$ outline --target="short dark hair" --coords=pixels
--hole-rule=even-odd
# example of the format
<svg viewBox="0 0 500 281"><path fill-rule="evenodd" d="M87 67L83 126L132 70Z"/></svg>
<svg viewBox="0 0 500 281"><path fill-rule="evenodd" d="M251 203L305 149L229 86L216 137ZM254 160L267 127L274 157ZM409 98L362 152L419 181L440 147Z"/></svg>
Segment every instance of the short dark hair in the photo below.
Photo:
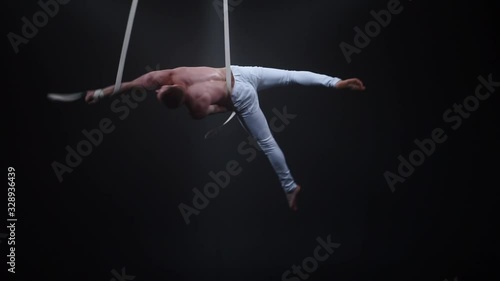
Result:
<svg viewBox="0 0 500 281"><path fill-rule="evenodd" d="M167 107L172 109L177 108L181 106L183 102L185 94L183 89L182 88L178 86L174 86L174 87L169 88L165 93L162 98L162 100Z"/></svg>

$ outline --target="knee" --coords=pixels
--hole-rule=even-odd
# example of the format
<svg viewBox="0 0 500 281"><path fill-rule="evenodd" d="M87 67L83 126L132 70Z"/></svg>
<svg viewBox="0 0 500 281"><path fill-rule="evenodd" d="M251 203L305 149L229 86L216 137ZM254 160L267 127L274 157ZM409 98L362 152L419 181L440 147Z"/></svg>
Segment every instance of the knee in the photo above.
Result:
<svg viewBox="0 0 500 281"><path fill-rule="evenodd" d="M271 134L271 136L257 140L257 142L262 150L266 153L273 150L277 148L277 144L273 136Z"/></svg>
<svg viewBox="0 0 500 281"><path fill-rule="evenodd" d="M285 74L282 79L282 84L284 84L286 86L290 85L292 82L296 80L297 72L298 71L291 70L287 70L286 69Z"/></svg>
<svg viewBox="0 0 500 281"><path fill-rule="evenodd" d="M287 80L289 84L303 84L303 81L308 78L306 77L311 77L311 74L313 73L306 71L301 71L291 70L287 72Z"/></svg>

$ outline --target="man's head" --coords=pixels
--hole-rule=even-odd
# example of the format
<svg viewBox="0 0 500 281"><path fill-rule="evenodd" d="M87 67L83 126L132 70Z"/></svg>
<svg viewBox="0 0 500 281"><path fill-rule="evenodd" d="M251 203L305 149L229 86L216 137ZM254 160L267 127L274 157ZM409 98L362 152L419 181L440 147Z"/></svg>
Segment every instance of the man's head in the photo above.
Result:
<svg viewBox="0 0 500 281"><path fill-rule="evenodd" d="M172 109L180 107L184 103L186 99L186 95L184 90L182 86L176 85L166 85L159 88L161 89L156 90L158 100L166 105L167 107Z"/></svg>

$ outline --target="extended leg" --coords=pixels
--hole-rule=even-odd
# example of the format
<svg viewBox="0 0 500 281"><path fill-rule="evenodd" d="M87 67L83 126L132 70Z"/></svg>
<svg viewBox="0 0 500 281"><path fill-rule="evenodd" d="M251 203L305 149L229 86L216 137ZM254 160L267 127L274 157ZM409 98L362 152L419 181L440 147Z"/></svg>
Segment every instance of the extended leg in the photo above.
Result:
<svg viewBox="0 0 500 281"><path fill-rule="evenodd" d="M306 86L322 86L331 88L335 88L335 86L341 79L335 77L331 77L327 75L314 73L309 71L296 71L276 69L272 68L256 67L255 71L256 77L256 85L257 91L273 87L280 86L284 86L292 84L296 84Z"/></svg>
<svg viewBox="0 0 500 281"><path fill-rule="evenodd" d="M259 108L252 113L244 115L238 115L238 117L249 133L255 139L259 146L268 158L281 183L283 190L285 191L289 206L292 210L297 211L297 196L301 189L300 185L296 184L286 163L285 156L272 135L265 117L261 109Z"/></svg>
<svg viewBox="0 0 500 281"><path fill-rule="evenodd" d="M290 192L297 186L293 178L286 163L285 157L282 151L278 145L271 132L266 119L261 109L259 108L252 113L245 115L239 115L240 120L254 139L255 139L259 146L267 157L279 178L282 186L285 192Z"/></svg>

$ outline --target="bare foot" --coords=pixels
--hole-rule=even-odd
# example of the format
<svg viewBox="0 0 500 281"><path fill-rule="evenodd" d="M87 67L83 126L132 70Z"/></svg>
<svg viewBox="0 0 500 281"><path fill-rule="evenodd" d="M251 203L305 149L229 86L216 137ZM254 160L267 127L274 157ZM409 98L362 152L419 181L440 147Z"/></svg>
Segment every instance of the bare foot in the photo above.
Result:
<svg viewBox="0 0 500 281"><path fill-rule="evenodd" d="M290 208L291 209L294 211L297 211L298 207L297 206L297 197L301 190L301 186L297 184L297 185L294 191L290 193L286 193L287 200Z"/></svg>
<svg viewBox="0 0 500 281"><path fill-rule="evenodd" d="M352 78L350 79L342 80L337 83L335 87L339 89L347 89L359 91L364 91L366 88L361 80L357 78Z"/></svg>

